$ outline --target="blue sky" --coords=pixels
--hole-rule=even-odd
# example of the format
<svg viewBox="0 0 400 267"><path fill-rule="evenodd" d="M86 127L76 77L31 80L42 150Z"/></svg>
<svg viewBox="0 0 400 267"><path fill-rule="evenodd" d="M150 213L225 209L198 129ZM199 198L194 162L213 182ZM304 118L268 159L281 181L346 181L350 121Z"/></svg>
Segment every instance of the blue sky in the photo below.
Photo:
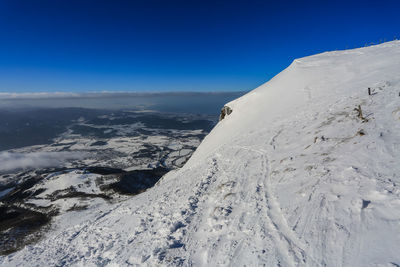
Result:
<svg viewBox="0 0 400 267"><path fill-rule="evenodd" d="M400 38L400 1L192 1L100 1L73 1L57 0L45 1L1 0L0 5L0 92L80 91L214 91L249 90L267 81L290 64L292 59L330 50L359 47L369 43Z"/></svg>

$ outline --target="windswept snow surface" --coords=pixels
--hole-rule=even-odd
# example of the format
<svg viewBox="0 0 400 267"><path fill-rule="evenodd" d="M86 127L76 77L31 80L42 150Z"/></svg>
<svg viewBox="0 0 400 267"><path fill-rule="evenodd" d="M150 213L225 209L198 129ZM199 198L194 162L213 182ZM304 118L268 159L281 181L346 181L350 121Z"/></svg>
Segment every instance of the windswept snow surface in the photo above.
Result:
<svg viewBox="0 0 400 267"><path fill-rule="evenodd" d="M289 67L267 83L227 105L234 111L216 126L182 169L168 173L155 187L122 203L114 204L105 203L91 209L59 216L53 224L53 230L40 242L11 255L0 258L0 264L10 266L78 265L91 266L137 265L144 266L166 265L203 266L400 266L400 41L394 41L380 45L352 50L330 52L295 60ZM361 105L362 117L354 110ZM372 95L368 95L367 87L371 87Z"/></svg>

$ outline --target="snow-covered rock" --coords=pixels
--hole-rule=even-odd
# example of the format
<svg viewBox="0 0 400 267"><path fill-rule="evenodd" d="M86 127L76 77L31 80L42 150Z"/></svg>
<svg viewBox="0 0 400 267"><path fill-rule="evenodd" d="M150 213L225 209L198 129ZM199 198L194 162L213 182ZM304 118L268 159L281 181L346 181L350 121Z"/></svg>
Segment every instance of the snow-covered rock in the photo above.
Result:
<svg viewBox="0 0 400 267"><path fill-rule="evenodd" d="M168 173L154 188L118 204L103 204L88 210L72 212L56 218L53 229L43 240L11 255L0 258L0 265L8 266L21 265L99 265L104 266L125 265L242 266L400 266L400 95L400 41L395 41L379 45L351 50L330 52L295 60L289 67L265 84L227 105L234 111L217 124L182 169ZM359 118L358 106L362 109L363 119ZM372 88L372 95L368 95L368 87Z"/></svg>

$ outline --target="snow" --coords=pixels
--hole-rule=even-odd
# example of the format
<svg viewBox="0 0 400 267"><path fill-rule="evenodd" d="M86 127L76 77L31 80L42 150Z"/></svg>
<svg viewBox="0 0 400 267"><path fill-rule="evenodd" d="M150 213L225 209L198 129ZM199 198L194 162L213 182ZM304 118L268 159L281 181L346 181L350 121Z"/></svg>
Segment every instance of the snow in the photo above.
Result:
<svg viewBox="0 0 400 267"><path fill-rule="evenodd" d="M56 191L60 190L64 190L71 187L77 187L80 192L93 193L101 193L101 191L95 186L94 182L95 178L101 176L94 174L88 173L84 173L84 171L78 170L74 170L69 172L58 175L50 175L50 177L47 177L45 181L36 185L32 190L33 192L37 187L40 188L44 185L46 189L40 194L36 196L40 198L45 197L52 194Z"/></svg>
<svg viewBox="0 0 400 267"><path fill-rule="evenodd" d="M190 149L182 149L179 153L180 156L185 156L192 152L192 150Z"/></svg>
<svg viewBox="0 0 400 267"><path fill-rule="evenodd" d="M96 207L83 211L64 214L56 219L53 229L43 240L20 251L0 258L0 265L13 266L19 265L150 266L160 265L181 266L260 266L392 266L400 264L400 176L400 40L379 45L351 50L330 52L295 60L290 66L268 82L240 98L227 104L234 111L218 124L204 140L184 167L169 173L154 187L119 204L99 203ZM359 117L355 109L361 105L363 118ZM372 88L373 95L368 96L367 87Z"/></svg>
<svg viewBox="0 0 400 267"><path fill-rule="evenodd" d="M187 159L183 157L178 159L175 161L175 163L178 167L179 166L183 164L186 160Z"/></svg>
<svg viewBox="0 0 400 267"><path fill-rule="evenodd" d="M57 172L48 176L28 190L26 192L34 192L38 190L44 191L27 201L29 203L44 207L48 207L54 205L58 207L59 211L63 212L79 204L86 204L90 201L80 200L72 198L62 198L55 201L52 199L52 195L66 193L69 189L75 192L80 192L90 194L101 194L102 192L96 182L96 179L101 177L101 175L89 173L78 169L62 172ZM99 202L103 202L103 200L95 199L96 200L91 199L91 204Z"/></svg>

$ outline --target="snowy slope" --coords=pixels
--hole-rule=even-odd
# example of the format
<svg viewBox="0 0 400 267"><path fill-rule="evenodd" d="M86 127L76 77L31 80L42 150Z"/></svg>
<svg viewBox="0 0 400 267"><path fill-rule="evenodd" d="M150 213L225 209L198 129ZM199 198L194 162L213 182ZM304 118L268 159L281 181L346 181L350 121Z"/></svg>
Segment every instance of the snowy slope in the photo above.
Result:
<svg viewBox="0 0 400 267"><path fill-rule="evenodd" d="M379 45L352 50L330 52L295 60L290 66L270 81L237 100L227 104L233 111L213 129L183 168L169 173L153 188L124 202L116 204L101 204L89 210L68 213L57 218L45 239L14 254L0 258L0 264L4 266L68 265L103 266L131 265L150 266L158 265L210 266L395 266L400 264L400 40ZM360 104L363 116L359 117L356 109ZM369 86L372 92L370 97L367 91Z"/></svg>

